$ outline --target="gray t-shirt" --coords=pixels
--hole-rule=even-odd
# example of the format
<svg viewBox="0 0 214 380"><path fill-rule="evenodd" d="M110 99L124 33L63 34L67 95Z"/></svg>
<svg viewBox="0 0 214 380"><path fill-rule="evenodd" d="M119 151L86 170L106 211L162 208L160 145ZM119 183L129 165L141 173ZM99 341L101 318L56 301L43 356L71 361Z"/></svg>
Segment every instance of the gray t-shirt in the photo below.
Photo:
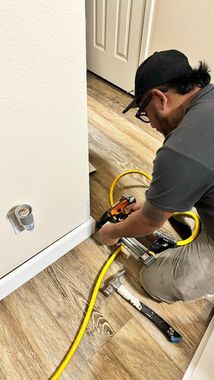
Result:
<svg viewBox="0 0 214 380"><path fill-rule="evenodd" d="M185 115L177 128L170 133L165 140L161 148L157 151L155 161L154 159L153 178L150 187L146 193L147 200L159 208L166 211L188 211L195 205L206 231L214 238L214 84L209 84L202 89L197 96L191 103Z"/></svg>

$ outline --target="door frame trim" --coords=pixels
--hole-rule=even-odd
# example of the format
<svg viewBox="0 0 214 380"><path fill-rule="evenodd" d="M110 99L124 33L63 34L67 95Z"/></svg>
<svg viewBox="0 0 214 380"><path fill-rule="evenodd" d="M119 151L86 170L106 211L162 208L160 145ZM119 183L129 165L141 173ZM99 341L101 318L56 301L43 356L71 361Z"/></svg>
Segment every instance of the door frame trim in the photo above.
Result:
<svg viewBox="0 0 214 380"><path fill-rule="evenodd" d="M192 375L198 364L205 348L211 336L214 329L214 316L213 316L206 330L198 347L186 371L182 380L191 380L192 376Z"/></svg>
<svg viewBox="0 0 214 380"><path fill-rule="evenodd" d="M46 248L30 259L3 277L0 281L0 301L15 290L61 257L83 241L89 237L94 233L95 227L95 221L90 216L89 219L79 226Z"/></svg>

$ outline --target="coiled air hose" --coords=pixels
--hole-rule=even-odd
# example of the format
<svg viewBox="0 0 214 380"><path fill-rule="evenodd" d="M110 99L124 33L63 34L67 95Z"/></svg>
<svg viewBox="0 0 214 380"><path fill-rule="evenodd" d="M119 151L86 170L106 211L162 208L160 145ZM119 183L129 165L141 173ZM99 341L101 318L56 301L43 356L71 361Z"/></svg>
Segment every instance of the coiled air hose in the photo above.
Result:
<svg viewBox="0 0 214 380"><path fill-rule="evenodd" d="M186 216L191 218L194 219L195 225L193 230L191 236L186 239L182 240L178 240L176 243L177 246L182 246L186 245L190 243L199 235L200 231L200 225L201 225L199 216L198 215L191 211L186 211L188 212L177 212L173 213L173 216ZM124 176L129 175L127 174L137 173L144 176L145 177L149 180L151 181L153 177L149 174L143 171L137 170L129 170L123 172L116 177L111 186L109 195L110 205L113 206L115 202L113 196L115 188L119 180Z"/></svg>
<svg viewBox="0 0 214 380"><path fill-rule="evenodd" d="M106 272L117 256L122 250L123 245L120 245L113 253L107 261L101 271L97 281L94 288L92 295L84 320L76 337L72 345L69 349L67 353L62 361L53 374L50 378L50 380L58 380L60 376L70 361L76 350L83 336L88 324L96 299L99 289ZM184 240L177 241L177 246L182 246L190 243L197 237L200 232L200 220L198 216L193 212L187 211L189 212L176 212L172 215L182 215L190 217L194 219L195 223L195 227L190 237ZM110 205L113 206L114 202L113 196L115 188L120 178L128 174L137 173L144 176L151 181L152 177L148 174L142 171L138 170L129 170L122 173L116 177L110 188L109 200L110 198Z"/></svg>

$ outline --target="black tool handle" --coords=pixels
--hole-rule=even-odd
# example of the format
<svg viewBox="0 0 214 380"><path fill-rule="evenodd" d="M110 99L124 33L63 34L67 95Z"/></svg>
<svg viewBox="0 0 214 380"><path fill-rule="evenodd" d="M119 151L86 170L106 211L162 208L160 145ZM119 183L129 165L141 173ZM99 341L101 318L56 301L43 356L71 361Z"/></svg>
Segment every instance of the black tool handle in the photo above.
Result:
<svg viewBox="0 0 214 380"><path fill-rule="evenodd" d="M141 302L140 301L141 308L140 312L152 322L154 323L156 327L158 327L171 343L180 343L182 340L182 336L171 326L161 317L151 309L147 306Z"/></svg>

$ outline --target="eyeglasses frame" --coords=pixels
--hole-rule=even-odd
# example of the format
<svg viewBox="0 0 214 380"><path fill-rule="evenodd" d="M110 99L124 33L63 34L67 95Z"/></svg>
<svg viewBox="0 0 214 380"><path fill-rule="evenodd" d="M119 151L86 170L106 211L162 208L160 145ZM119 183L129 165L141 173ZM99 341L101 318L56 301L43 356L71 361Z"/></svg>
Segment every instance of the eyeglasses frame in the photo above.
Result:
<svg viewBox="0 0 214 380"><path fill-rule="evenodd" d="M142 118L142 116L146 116L148 119L147 113L145 111L146 108L149 104L150 103L153 96L153 95L151 92L146 98L139 108L136 114L135 113L135 117L139 119L145 123L150 123L150 120L146 120Z"/></svg>
<svg viewBox="0 0 214 380"><path fill-rule="evenodd" d="M149 104L150 103L153 96L153 94L152 92L148 94L144 101L139 108L135 116L135 117L139 119L145 123L150 123L150 120L145 120L141 117L142 115L147 117L148 119L147 113L145 111L146 108ZM166 92L170 89L167 86L166 87L158 88L164 93Z"/></svg>

